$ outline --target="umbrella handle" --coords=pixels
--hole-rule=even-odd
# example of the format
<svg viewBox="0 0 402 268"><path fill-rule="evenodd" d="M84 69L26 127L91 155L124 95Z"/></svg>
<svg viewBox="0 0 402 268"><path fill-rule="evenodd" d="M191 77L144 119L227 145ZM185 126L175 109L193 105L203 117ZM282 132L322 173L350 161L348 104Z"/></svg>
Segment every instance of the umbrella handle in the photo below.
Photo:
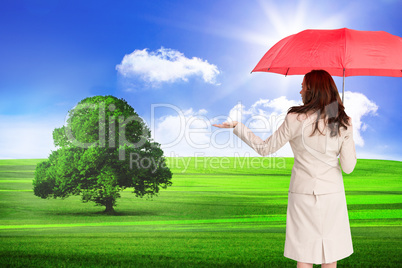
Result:
<svg viewBox="0 0 402 268"><path fill-rule="evenodd" d="M344 106L344 94L345 80L345 67L343 70L343 80L342 95L342 103Z"/></svg>

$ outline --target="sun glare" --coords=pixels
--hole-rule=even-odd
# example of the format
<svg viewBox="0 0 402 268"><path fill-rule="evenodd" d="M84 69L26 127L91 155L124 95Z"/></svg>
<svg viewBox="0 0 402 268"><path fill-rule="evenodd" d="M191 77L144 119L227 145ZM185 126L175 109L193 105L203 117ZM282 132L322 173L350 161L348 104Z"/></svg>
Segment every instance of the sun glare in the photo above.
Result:
<svg viewBox="0 0 402 268"><path fill-rule="evenodd" d="M352 4L346 6L339 10L334 12L333 8L328 3L309 0L281 1L257 0L252 6L244 7L248 18L243 20L245 24L227 24L221 21L216 21L215 27L209 31L209 33L223 37L234 39L240 41L238 49L246 53L247 57L241 57L241 65L250 67L250 71L239 70L239 74L229 81L227 81L213 99L218 100L224 98L237 89L247 85L253 88L252 93L257 97L262 93L267 94L267 89L275 90L268 94L273 96L280 95L292 96L298 98L298 91L295 93L294 89L299 87L300 81L300 76L296 76L282 77L276 74L265 74L257 73L250 75L249 73L262 57L275 43L288 36L307 29L335 29L345 27L347 23L347 15L353 8ZM265 79L260 77L264 75L269 76ZM216 27L217 23L221 27Z"/></svg>
<svg viewBox="0 0 402 268"><path fill-rule="evenodd" d="M335 29L344 27L346 23L346 19L343 12L328 14L328 7L324 6L325 2L318 3L315 1L302 0L296 1L271 1L257 0L260 6L262 11L265 15L264 21L258 24L266 26L260 30L262 35L264 35L269 40L276 39L275 43L285 37L307 29ZM272 27L267 27L267 22ZM273 45L272 43L267 45Z"/></svg>
<svg viewBox="0 0 402 268"><path fill-rule="evenodd" d="M262 55L258 50L252 52L249 59L257 59L256 64L266 51L283 38L307 29L335 29L344 27L347 23L346 15L351 8L347 6L335 13L325 2L320 2L308 0L290 1L273 1L259 0L257 1L263 16L253 16L259 20L252 23L256 26L248 33L243 35L244 39L253 36L254 44L259 45L264 47ZM287 95L289 91L293 92L295 87L300 83L300 76L291 76L281 79L270 79L271 81L275 80L276 86L281 93Z"/></svg>

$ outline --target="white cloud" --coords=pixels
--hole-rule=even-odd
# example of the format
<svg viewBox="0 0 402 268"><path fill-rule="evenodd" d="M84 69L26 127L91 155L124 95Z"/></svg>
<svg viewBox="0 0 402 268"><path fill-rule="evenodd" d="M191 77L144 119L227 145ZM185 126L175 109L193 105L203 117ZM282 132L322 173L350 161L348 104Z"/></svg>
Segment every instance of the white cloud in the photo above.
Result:
<svg viewBox="0 0 402 268"><path fill-rule="evenodd" d="M240 103L237 103L229 112L229 117L227 121L236 121L243 122L246 116L251 114L251 112L247 110L246 110L244 105Z"/></svg>
<svg viewBox="0 0 402 268"><path fill-rule="evenodd" d="M367 98L364 94L356 92L345 91L344 99L345 112L352 118L352 122L354 131L354 140L356 145L363 147L364 145L364 141L360 133L363 132L367 129L367 125L362 121L362 117L371 115L372 117L377 115L378 106L372 101Z"/></svg>
<svg viewBox="0 0 402 268"><path fill-rule="evenodd" d="M197 57L189 58L185 57L184 54L176 50L162 47L155 52L150 52L146 49L140 50L136 50L130 54L125 55L121 63L115 66L119 73L128 78L133 77L139 77L145 81L155 85L163 82L167 82L171 83L179 80L188 81L188 78L192 76L201 76L205 83L216 84L216 76L220 73L216 65L208 63L208 62Z"/></svg>
<svg viewBox="0 0 402 268"><path fill-rule="evenodd" d="M251 112L252 110L254 114L265 114L268 112L267 111L271 113L276 115L286 113L290 107L301 104L301 101L289 100L284 96L280 97L272 100L266 99L261 99L255 103L251 106Z"/></svg>
<svg viewBox="0 0 402 268"><path fill-rule="evenodd" d="M299 105L302 103L293 100L289 100L284 96L271 100L267 99L261 99L251 105L250 109L245 109L245 106L243 104L239 103L233 107L230 111L228 120L239 121L244 121L246 117L250 116L259 116L257 115L268 117L273 116L277 116L282 114L286 114L287 110L292 106Z"/></svg>

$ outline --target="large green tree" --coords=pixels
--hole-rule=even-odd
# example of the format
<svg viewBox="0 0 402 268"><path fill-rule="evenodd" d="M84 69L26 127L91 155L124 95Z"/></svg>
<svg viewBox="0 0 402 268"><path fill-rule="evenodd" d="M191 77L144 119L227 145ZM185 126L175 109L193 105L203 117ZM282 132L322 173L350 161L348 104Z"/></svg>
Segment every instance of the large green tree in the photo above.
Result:
<svg viewBox="0 0 402 268"><path fill-rule="evenodd" d="M33 183L35 195L44 198L66 198L72 195L81 195L83 202L93 201L98 205L106 207L105 212L113 214L116 201L120 196L120 192L126 188L132 188L137 197L152 196L158 193L161 187L165 189L172 184L171 180L172 174L166 165L160 145L152 140L150 131L143 121L129 104L125 100L110 96L97 96L84 99L69 111L65 126L53 130L54 145L59 149L52 152L47 160L37 164Z"/></svg>

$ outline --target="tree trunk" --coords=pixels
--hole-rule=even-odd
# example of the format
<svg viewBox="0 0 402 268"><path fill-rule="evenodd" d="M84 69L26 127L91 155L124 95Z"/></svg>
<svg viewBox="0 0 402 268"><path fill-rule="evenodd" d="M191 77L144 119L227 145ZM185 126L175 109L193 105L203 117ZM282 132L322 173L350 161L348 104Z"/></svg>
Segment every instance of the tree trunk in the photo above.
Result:
<svg viewBox="0 0 402 268"><path fill-rule="evenodd" d="M113 214L115 212L113 206L113 201L109 200L111 201L107 201L105 205L106 207L105 211L104 212L109 214Z"/></svg>

